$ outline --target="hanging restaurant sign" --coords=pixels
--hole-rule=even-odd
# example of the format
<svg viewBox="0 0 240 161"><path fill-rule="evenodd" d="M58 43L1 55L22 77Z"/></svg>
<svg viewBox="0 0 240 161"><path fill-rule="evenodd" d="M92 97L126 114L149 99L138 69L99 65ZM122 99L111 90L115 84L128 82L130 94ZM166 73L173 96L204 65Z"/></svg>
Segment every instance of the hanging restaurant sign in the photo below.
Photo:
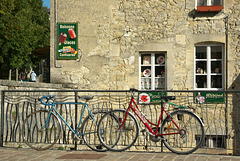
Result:
<svg viewBox="0 0 240 161"><path fill-rule="evenodd" d="M77 59L78 57L78 24L76 23L57 23L57 59Z"/></svg>

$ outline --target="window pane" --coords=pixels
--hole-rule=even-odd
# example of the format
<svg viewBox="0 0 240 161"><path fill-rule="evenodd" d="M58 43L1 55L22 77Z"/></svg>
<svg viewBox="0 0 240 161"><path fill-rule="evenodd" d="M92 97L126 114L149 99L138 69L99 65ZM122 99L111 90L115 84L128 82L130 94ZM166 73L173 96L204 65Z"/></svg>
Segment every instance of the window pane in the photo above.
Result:
<svg viewBox="0 0 240 161"><path fill-rule="evenodd" d="M197 84L196 83L197 88L207 88L207 76L205 75L197 75L196 78L196 82Z"/></svg>
<svg viewBox="0 0 240 161"><path fill-rule="evenodd" d="M207 57L207 48L204 46L197 46L196 49L196 59L206 59Z"/></svg>
<svg viewBox="0 0 240 161"><path fill-rule="evenodd" d="M198 6L207 6L207 0L198 0Z"/></svg>
<svg viewBox="0 0 240 161"><path fill-rule="evenodd" d="M165 54L155 54L155 61L156 65L162 65L162 67L165 63Z"/></svg>
<svg viewBox="0 0 240 161"><path fill-rule="evenodd" d="M141 78L141 89L151 89L151 78Z"/></svg>
<svg viewBox="0 0 240 161"><path fill-rule="evenodd" d="M165 77L165 66L157 66L159 65L155 66L155 77Z"/></svg>
<svg viewBox="0 0 240 161"><path fill-rule="evenodd" d="M220 75L215 75L211 76L211 88L222 88L222 76Z"/></svg>
<svg viewBox="0 0 240 161"><path fill-rule="evenodd" d="M207 74L207 62L205 61L197 61L196 64L196 73L199 74Z"/></svg>
<svg viewBox="0 0 240 161"><path fill-rule="evenodd" d="M222 59L222 47L220 46L211 46L211 59Z"/></svg>
<svg viewBox="0 0 240 161"><path fill-rule="evenodd" d="M214 1L210 4L215 5L222 5L222 0L211 0Z"/></svg>
<svg viewBox="0 0 240 161"><path fill-rule="evenodd" d="M155 87L156 91L158 89L165 89L165 78L155 78Z"/></svg>
<svg viewBox="0 0 240 161"><path fill-rule="evenodd" d="M151 54L145 54L141 56L141 64L146 65L151 65Z"/></svg>
<svg viewBox="0 0 240 161"><path fill-rule="evenodd" d="M211 64L211 73L222 73L222 62L220 61L212 61Z"/></svg>

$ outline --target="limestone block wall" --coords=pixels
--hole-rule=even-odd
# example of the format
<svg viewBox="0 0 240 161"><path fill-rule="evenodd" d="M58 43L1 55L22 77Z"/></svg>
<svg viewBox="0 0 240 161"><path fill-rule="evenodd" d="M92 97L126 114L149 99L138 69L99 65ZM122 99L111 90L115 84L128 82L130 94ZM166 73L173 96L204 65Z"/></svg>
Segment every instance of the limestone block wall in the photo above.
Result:
<svg viewBox="0 0 240 161"><path fill-rule="evenodd" d="M154 52L163 51L167 52L167 89L193 89L194 45L198 43L207 42L213 42L222 43L228 46L228 52L229 87L239 74L238 52L239 48L239 22L238 18L240 9L238 0L224 0L224 8L220 13L202 14L196 13L194 1L178 0L151 0L147 1L137 0L90 0L86 1L80 0L71 0L67 1L61 0L51 0L51 82L56 83L60 83L71 84L74 88L83 89L128 89L131 87L138 88L139 76L139 53L146 51ZM56 45L57 41L56 30L56 22L71 22L78 23L78 48L79 58L76 60L56 60ZM226 33L229 34L227 43ZM228 23L225 22L228 15ZM226 31L228 25L228 33Z"/></svg>

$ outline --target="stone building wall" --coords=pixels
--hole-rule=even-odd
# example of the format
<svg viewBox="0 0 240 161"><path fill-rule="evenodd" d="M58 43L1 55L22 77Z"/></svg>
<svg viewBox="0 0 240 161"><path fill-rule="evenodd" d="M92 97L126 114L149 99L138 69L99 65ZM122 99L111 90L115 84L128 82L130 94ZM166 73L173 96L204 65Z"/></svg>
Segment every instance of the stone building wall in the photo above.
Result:
<svg viewBox="0 0 240 161"><path fill-rule="evenodd" d="M84 89L128 89L132 87L138 88L139 76L139 64L138 60L139 52L148 51L167 51L167 61L172 63L167 64L167 89L193 89L194 45L201 42L216 42L226 44L225 16L229 15L229 41L228 45L229 75L229 87L238 74L238 63L235 58L239 55L237 54L238 30L239 24L237 18L239 14L239 5L237 0L224 0L224 9L220 12L212 15L195 13L195 2L183 0L163 0L159 1L155 0L144 1L140 0L104 0L100 1L96 0L82 1L71 0L67 1L59 0L57 1L51 0L51 82L73 84L75 88ZM56 22L71 22L78 23L79 59L75 60L55 60L56 48Z"/></svg>
<svg viewBox="0 0 240 161"><path fill-rule="evenodd" d="M223 0L223 9L221 12L203 13L197 13L195 9L195 0L90 0L86 1L82 0L51 0L51 82L68 84L70 88L83 89L104 89L119 90L133 88L139 88L139 53L144 52L166 52L167 86L168 90L194 90L194 45L201 43L220 43L224 45L225 51L224 66L227 64L228 76L224 70L225 77L228 79L227 86L228 89L240 90L240 79L239 75L240 57L239 53L240 49L239 35L240 35L240 0ZM57 40L56 35L57 29L56 22L69 22L78 23L78 48L79 58L76 60L56 60ZM229 127L229 131L231 139L238 143L239 130L238 126L239 110L238 96L236 95L233 100L228 103L233 104L229 110L233 112L226 113L226 121ZM233 145L227 145L232 147Z"/></svg>

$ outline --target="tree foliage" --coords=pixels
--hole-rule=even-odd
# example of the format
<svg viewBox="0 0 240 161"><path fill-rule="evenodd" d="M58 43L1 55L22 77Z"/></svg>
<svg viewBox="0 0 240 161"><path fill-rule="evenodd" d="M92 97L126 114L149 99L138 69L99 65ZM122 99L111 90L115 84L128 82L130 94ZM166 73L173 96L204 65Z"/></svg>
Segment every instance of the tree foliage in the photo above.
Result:
<svg viewBox="0 0 240 161"><path fill-rule="evenodd" d="M47 12L47 8L43 6L42 0L1 0L0 3L0 56L0 65L5 64L11 69L28 69L32 66L34 66L34 62L36 59L31 53L32 50L46 46L49 46L50 38L49 16Z"/></svg>

